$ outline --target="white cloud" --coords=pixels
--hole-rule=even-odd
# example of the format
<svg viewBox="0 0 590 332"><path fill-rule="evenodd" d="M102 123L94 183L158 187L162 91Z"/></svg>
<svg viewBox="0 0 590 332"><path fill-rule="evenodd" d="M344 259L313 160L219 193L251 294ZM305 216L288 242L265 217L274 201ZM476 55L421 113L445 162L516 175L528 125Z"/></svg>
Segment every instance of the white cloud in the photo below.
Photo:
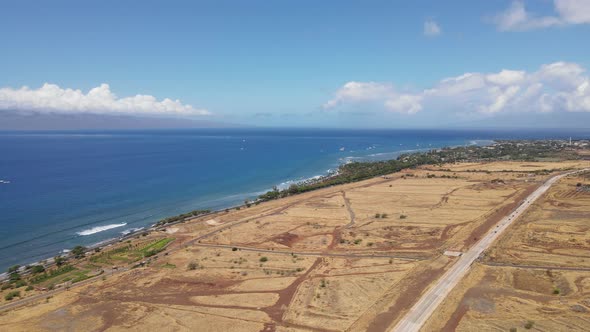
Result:
<svg viewBox="0 0 590 332"><path fill-rule="evenodd" d="M562 26L576 24L586 24L590 23L590 0L554 0L555 15L549 16L539 16L526 10L524 1L513 1L509 8L493 17L492 22L496 24L499 30L504 31L522 31L557 26Z"/></svg>
<svg viewBox="0 0 590 332"><path fill-rule="evenodd" d="M392 85L374 82L358 82L352 81L347 83L338 90L333 98L323 105L324 108L331 108L343 103L350 102L362 102L369 101L395 95L393 87Z"/></svg>
<svg viewBox="0 0 590 332"><path fill-rule="evenodd" d="M387 110L396 112L412 114L422 110L420 103L421 97L416 95L399 93L394 89L393 85L387 83L371 82L358 82L352 81L345 84L335 93L334 97L323 105L323 109L331 109L346 104L378 103Z"/></svg>
<svg viewBox="0 0 590 332"><path fill-rule="evenodd" d="M494 84L501 85L508 85L517 84L521 83L524 79L526 73L523 71L503 70L498 73L494 74L490 74L486 76L486 80Z"/></svg>
<svg viewBox="0 0 590 332"><path fill-rule="evenodd" d="M421 102L422 100L422 96L407 94L402 94L394 98L392 98L385 101L385 106L388 110L396 112L411 114L417 113L422 110L422 106Z"/></svg>
<svg viewBox="0 0 590 332"><path fill-rule="evenodd" d="M579 24L590 23L590 1L586 0L555 0L554 3L557 11L562 19L566 22L570 24Z"/></svg>
<svg viewBox="0 0 590 332"><path fill-rule="evenodd" d="M366 108L379 108L385 111L413 114L425 109L440 111L450 110L456 112L474 112L492 114L503 112L522 112L529 111L548 112L555 111L590 112L590 78L586 75L583 67L576 63L557 62L541 66L537 71L529 72L518 70L502 70L496 73L468 73L453 77L443 79L433 86L419 92L397 91L391 83L361 82L349 82L337 91L332 99L323 106L329 109L346 106L362 105Z"/></svg>
<svg viewBox="0 0 590 332"><path fill-rule="evenodd" d="M51 113L79 113L112 114L165 115L183 115L187 116L198 115L207 115L211 113L204 109L197 109L190 105L183 104L178 100L164 99L159 101L152 95L137 95L129 97L119 98L111 91L108 84L103 84L90 90L85 94L80 90L76 89L62 88L57 85L45 83L42 87L35 89L27 87L16 89L8 87L0 89L0 110L31 111Z"/></svg>
<svg viewBox="0 0 590 332"><path fill-rule="evenodd" d="M424 29L423 31L425 36L437 36L441 34L442 30L438 24L438 23L431 19L424 21Z"/></svg>

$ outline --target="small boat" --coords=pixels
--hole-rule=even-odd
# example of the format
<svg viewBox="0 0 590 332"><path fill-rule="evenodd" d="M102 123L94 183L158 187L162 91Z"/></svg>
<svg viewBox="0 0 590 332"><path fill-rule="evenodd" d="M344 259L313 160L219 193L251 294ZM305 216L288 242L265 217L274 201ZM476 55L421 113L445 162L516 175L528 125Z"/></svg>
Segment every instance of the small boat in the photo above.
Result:
<svg viewBox="0 0 590 332"><path fill-rule="evenodd" d="M0 184L10 184L10 181L6 180L0 180Z"/></svg>

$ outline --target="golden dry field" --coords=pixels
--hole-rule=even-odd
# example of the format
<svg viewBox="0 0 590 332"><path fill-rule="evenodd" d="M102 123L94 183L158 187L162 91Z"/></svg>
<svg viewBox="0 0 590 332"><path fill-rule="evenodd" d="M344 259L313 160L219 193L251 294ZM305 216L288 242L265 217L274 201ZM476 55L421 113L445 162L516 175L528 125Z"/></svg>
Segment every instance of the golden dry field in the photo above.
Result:
<svg viewBox="0 0 590 332"><path fill-rule="evenodd" d="M558 182L519 219L486 254L483 258L451 294L423 329L423 331L510 331L510 329L540 331L590 331L590 192L577 186L578 182L590 184L590 176L577 175L567 177Z"/></svg>
<svg viewBox="0 0 590 332"><path fill-rule="evenodd" d="M35 300L26 305L0 313L0 330L15 331L70 330L108 331L385 331L401 318L431 283L444 273L456 258L442 254L447 250L465 251L546 179L563 169L589 167L590 162L536 163L495 162L479 164L458 164L410 170L351 184L333 187L193 219L107 248L79 261L75 266L78 272L101 270L102 274L67 290L65 285L56 285L57 291L32 290L28 295ZM530 319L541 325L541 310L561 310L573 316L586 317L570 308L579 302L583 308L586 283L590 288L590 272L548 269L542 265L590 267L587 230L590 194L572 195L570 190L576 179L568 178L561 182L521 220L468 276L441 311L429 323L434 330L442 328L442 321L451 317L460 329L479 331L491 326L516 326L515 310L522 310L517 319ZM165 243L165 250L140 261L133 258ZM540 266L534 269L512 268L513 263ZM525 289L537 279L542 281L532 290ZM485 294L478 303L468 299L481 294ZM567 320L582 325L582 318ZM551 294L557 287L561 294ZM477 323L482 315L488 319ZM51 279L39 284L50 285Z"/></svg>

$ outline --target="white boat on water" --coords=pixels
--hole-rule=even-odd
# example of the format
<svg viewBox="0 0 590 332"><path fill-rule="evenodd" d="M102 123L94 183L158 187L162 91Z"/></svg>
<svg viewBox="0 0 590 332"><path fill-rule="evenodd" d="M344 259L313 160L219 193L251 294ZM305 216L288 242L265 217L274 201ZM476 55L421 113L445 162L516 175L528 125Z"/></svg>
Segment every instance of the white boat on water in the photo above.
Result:
<svg viewBox="0 0 590 332"><path fill-rule="evenodd" d="M0 180L0 184L10 184L10 181L6 180Z"/></svg>

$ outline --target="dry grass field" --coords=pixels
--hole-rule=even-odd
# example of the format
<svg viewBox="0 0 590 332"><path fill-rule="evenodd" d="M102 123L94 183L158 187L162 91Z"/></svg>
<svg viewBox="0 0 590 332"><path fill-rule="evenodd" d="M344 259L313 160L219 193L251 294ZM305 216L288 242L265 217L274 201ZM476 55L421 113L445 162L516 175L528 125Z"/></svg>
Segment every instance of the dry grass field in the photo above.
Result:
<svg viewBox="0 0 590 332"><path fill-rule="evenodd" d="M82 260L79 265L93 263L105 267L118 264L118 271L108 270L96 281L40 299L26 306L0 313L0 330L21 331L53 330L238 331L384 331L402 317L425 289L447 269L456 258L443 255L444 250L463 251L474 243L551 174L530 173L540 168L550 170L589 166L588 162L541 163L535 167L530 163L460 164L403 171L389 176L315 191L257 205L198 218L102 251ZM541 267L532 274L514 267L499 267L482 264L470 274L461 290L430 325L450 316L457 317L457 326L477 330L475 318L493 311L489 323L520 305L524 311L518 318L542 321L534 313L537 299L547 297L546 310L571 310L571 316L581 315L569 307L581 300L590 282L582 271L553 271L549 274ZM589 264L586 230L582 217L590 206L587 201L566 202L569 188L576 179L566 179L539 207L542 223L527 218L489 254L485 264L512 264L514 256L520 258L518 264L543 265ZM136 264L116 259L122 255L129 257L164 239L174 239L165 250L147 260L143 266L131 268ZM508 299L496 303L495 296L502 298L513 293L493 292L494 288L528 287L530 280L540 279L549 289L517 290L530 297ZM488 289L491 293L472 306L483 312L466 310L461 301L469 301L469 294L483 294ZM555 223L566 215L568 224ZM551 255L549 260L539 259L545 252ZM563 294L553 295L554 288L558 288ZM569 295L567 304L559 302Z"/></svg>
<svg viewBox="0 0 590 332"><path fill-rule="evenodd" d="M590 192L577 186L578 182L590 184L590 176L567 176L552 187L547 194L535 203L488 252L483 259L460 284L423 329L425 331L508 331L515 328L519 331L590 331Z"/></svg>

